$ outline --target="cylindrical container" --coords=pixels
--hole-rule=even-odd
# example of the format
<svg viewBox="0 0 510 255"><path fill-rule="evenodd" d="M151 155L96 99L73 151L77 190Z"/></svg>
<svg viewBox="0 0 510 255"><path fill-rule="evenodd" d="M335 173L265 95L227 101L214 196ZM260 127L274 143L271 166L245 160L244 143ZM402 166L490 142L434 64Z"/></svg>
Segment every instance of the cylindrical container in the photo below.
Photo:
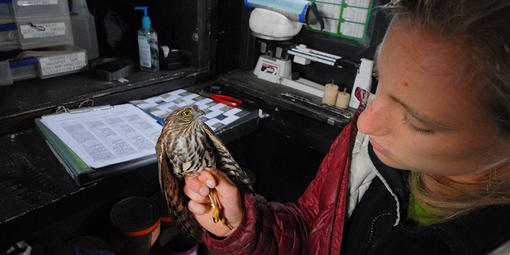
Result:
<svg viewBox="0 0 510 255"><path fill-rule="evenodd" d="M331 105L335 105L338 92L338 85L332 84L333 83L329 83L325 85L324 90L324 94L322 99L322 103L325 104Z"/></svg>
<svg viewBox="0 0 510 255"><path fill-rule="evenodd" d="M345 109L348 107L349 102L350 98L350 94L346 92L346 89L343 90L345 91L340 91L337 96L336 103L335 105L340 108Z"/></svg>
<svg viewBox="0 0 510 255"><path fill-rule="evenodd" d="M112 235L112 249L117 253L121 255L148 255L150 251L150 247L154 244L158 237L160 232L160 211L159 206L149 199L145 197L134 196L126 198L120 201L113 206L110 212L110 220L113 228Z"/></svg>

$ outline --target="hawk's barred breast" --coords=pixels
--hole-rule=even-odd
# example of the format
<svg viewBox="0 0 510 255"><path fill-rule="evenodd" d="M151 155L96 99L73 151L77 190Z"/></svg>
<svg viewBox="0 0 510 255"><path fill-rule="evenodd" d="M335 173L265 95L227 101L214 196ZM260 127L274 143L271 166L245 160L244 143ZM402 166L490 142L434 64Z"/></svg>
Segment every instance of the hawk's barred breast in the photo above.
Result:
<svg viewBox="0 0 510 255"><path fill-rule="evenodd" d="M166 119L161 134L156 145L156 149L158 161L160 184L169 209L173 219L183 233L196 239L201 240L202 231L200 226L187 207L188 199L183 191L184 181L183 177L187 175L196 176L201 169L213 167L227 174L232 181L243 191L251 190L251 181L246 173L233 158L230 153L221 141L207 125L199 118L201 110L195 106L186 106L173 111Z"/></svg>

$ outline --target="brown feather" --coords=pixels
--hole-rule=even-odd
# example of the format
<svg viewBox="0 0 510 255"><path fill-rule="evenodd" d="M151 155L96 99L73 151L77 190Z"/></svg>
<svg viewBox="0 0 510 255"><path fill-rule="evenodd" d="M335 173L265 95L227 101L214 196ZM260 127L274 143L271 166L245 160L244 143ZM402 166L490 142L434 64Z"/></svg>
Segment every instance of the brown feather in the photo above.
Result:
<svg viewBox="0 0 510 255"><path fill-rule="evenodd" d="M243 191L249 190L249 191L253 192L252 182L253 182L247 174L239 165L232 156L226 147L223 143L207 125L204 125L207 136L216 151L216 168L220 171L226 173L229 177L236 185L238 187L243 189Z"/></svg>
<svg viewBox="0 0 510 255"><path fill-rule="evenodd" d="M186 235L201 241L202 233L202 229L189 210L187 204L189 200L182 190L184 185L184 176L189 175L196 175L198 172L207 167L213 167L227 174L240 189L242 191L252 190L251 185L251 180L235 160L221 141L214 133L199 117L201 111L197 108L192 106L185 106L174 111L167 117L160 136L156 145L160 182L161 188L164 194L170 213L181 231Z"/></svg>
<svg viewBox="0 0 510 255"><path fill-rule="evenodd" d="M167 208L173 221L176 222L176 225L182 233L195 239L198 241L202 241L202 231L191 212L187 209L187 204L189 200L186 196L182 195L182 180L181 180L173 174L172 166L168 161L165 148L165 143L157 143L157 153L160 183L160 184L164 197L167 202Z"/></svg>

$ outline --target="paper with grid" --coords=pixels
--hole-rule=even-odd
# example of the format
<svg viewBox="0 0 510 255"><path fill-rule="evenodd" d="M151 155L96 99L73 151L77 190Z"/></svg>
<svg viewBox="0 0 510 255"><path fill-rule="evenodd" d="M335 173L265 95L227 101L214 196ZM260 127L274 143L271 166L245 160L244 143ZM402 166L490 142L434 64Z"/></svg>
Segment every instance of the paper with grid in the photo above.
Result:
<svg viewBox="0 0 510 255"><path fill-rule="evenodd" d="M196 105L202 110L203 114L201 117L208 126L214 131L218 130L249 114L250 112L240 107L232 107L216 101L208 97L205 97L193 92L182 89L180 89L160 95L140 100L129 101L133 104L153 116L163 120L173 111L183 106L190 105Z"/></svg>
<svg viewBox="0 0 510 255"><path fill-rule="evenodd" d="M310 0L316 4L319 11L324 18L325 27L322 32L329 34L357 40L361 40L365 39L368 25L372 2L372 0ZM307 27L312 30L320 31L320 25L317 23Z"/></svg>

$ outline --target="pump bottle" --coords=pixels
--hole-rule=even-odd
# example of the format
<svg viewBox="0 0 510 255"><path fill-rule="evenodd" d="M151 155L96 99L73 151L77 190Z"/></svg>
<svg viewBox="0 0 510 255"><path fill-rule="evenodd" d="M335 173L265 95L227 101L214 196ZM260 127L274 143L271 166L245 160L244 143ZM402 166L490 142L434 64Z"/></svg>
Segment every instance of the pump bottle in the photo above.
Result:
<svg viewBox="0 0 510 255"><path fill-rule="evenodd" d="M138 31L138 43L139 49L140 69L146 71L159 71L159 57L158 42L157 33L151 26L151 20L147 14L148 8L147 6L143 6L139 7L135 7L135 10L144 10L144 16L142 19L142 27Z"/></svg>

